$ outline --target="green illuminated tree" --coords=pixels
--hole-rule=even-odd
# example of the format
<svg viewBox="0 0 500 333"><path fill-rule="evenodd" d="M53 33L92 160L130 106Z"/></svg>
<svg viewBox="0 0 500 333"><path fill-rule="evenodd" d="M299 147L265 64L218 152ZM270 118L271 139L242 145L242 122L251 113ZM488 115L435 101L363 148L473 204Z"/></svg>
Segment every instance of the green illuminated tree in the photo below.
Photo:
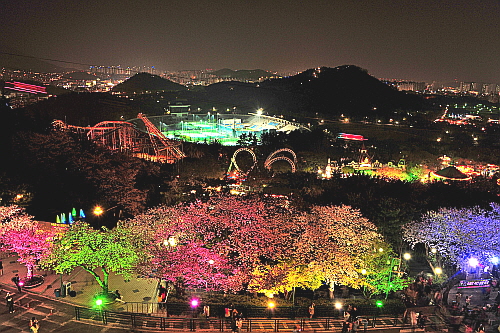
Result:
<svg viewBox="0 0 500 333"><path fill-rule="evenodd" d="M363 260L362 273L364 275L363 290L364 295L369 298L376 295L385 294L404 289L410 281L402 276L401 261L387 244L382 242L375 245L373 249L365 254L362 259Z"/></svg>
<svg viewBox="0 0 500 333"><path fill-rule="evenodd" d="M108 293L108 279L111 272L122 275L127 279L130 278L134 268L140 257L141 250L134 245L130 232L123 228L117 227L111 230L104 228L101 230L96 230L92 228L85 222L77 222L58 240L56 241L50 254L39 263L44 267L52 269L59 273L68 273L76 267L81 267L92 275L101 287L104 293Z"/></svg>

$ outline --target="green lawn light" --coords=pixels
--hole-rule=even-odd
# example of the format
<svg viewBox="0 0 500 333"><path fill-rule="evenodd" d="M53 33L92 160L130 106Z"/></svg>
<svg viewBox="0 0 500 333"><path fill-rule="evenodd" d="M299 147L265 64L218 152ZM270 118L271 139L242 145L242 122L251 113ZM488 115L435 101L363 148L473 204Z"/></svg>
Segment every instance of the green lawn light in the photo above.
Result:
<svg viewBox="0 0 500 333"><path fill-rule="evenodd" d="M376 302L376 306L379 308L383 307L384 305L382 301L381 300L377 300Z"/></svg>

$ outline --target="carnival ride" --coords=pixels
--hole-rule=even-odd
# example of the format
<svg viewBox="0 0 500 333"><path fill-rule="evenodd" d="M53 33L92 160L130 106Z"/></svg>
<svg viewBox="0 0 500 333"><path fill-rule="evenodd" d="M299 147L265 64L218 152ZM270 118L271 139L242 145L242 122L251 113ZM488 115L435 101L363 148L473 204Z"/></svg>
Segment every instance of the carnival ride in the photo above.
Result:
<svg viewBox="0 0 500 333"><path fill-rule="evenodd" d="M228 169L226 178L233 180L245 180L250 172L255 168L258 162L257 157L252 148L243 147L237 149L234 153L231 159L231 162ZM291 172L295 174L296 170L297 158L295 153L290 149L286 148L282 148L277 150L273 152L268 156L264 162L264 168L270 171L272 167L272 164L278 161L285 161L289 163L291 167ZM243 152L247 152L251 155L252 161L251 166L247 170L243 170L237 163L237 155ZM292 158L282 155L285 153L291 154Z"/></svg>
<svg viewBox="0 0 500 333"><path fill-rule="evenodd" d="M137 117L144 123L145 131L141 131L133 123L122 121L104 121L90 127L85 127L69 125L60 120L53 121L53 128L61 130L70 130L75 133L86 134L87 139L111 150L130 153L134 156L151 161L163 163L175 163L186 156L180 148L182 143L180 141L168 139L140 112Z"/></svg>

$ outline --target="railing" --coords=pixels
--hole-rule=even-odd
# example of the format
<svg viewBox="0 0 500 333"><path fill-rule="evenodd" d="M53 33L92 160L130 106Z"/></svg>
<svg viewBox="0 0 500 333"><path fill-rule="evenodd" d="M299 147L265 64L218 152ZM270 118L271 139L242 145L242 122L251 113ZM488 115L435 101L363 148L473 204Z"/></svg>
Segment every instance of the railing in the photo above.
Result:
<svg viewBox="0 0 500 333"><path fill-rule="evenodd" d="M222 332L231 330L231 321L227 319L222 319L210 318L206 319L196 318L178 318L126 312L114 312L105 310L91 309L79 307L75 307L75 314L77 320L87 319L101 322L107 325L119 325L119 327L129 326L133 328L138 328L142 330L187 330L191 331L202 330L209 330ZM318 331L326 331L330 330L341 331L343 320L334 318L302 319L290 319L278 318L272 319L258 318L244 319L241 332L266 331L271 331L275 332L284 331L291 331L295 326L299 326L301 331L311 332ZM364 317L359 328L360 331L365 331L369 328L374 327L387 327L404 326L404 323L397 317L388 317L368 318Z"/></svg>
<svg viewBox="0 0 500 333"><path fill-rule="evenodd" d="M193 318L202 317L203 305L193 309L187 302L183 303L174 302L162 303L127 302L125 303L114 303L112 307L104 310L151 314L156 314L167 317L174 316L192 317ZM235 306L239 313L242 313L245 318L287 318L292 319L309 317L308 307L290 306L282 306L271 309L266 307L246 306ZM341 318L343 315L343 310L336 309L332 306L315 306L315 317L321 318L325 317L330 318ZM226 306L212 304L208 304L210 307L210 315L213 317L224 318ZM360 308L358 310L359 315L365 317L371 317L383 315L379 308ZM404 308L388 308L388 313L400 315L404 312Z"/></svg>

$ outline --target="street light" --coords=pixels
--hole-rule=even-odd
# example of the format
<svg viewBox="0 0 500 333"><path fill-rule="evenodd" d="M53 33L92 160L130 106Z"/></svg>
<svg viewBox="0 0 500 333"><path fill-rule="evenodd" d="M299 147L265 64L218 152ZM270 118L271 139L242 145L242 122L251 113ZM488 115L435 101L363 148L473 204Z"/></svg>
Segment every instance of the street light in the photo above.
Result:
<svg viewBox="0 0 500 333"><path fill-rule="evenodd" d="M471 267L473 268L477 267L479 263L477 258L472 257L470 258L469 258L468 262Z"/></svg>
<svg viewBox="0 0 500 333"><path fill-rule="evenodd" d="M372 327L375 327L376 325L377 311L379 316L380 316L381 309L384 305L383 301L381 300L377 300L375 303L376 306L378 310L375 312L373 320L373 324Z"/></svg>
<svg viewBox="0 0 500 333"><path fill-rule="evenodd" d="M103 214L104 212L104 211L101 206L96 206L93 211L93 214L97 216L99 216Z"/></svg>
<svg viewBox="0 0 500 333"><path fill-rule="evenodd" d="M271 318L273 316L273 312L276 305L273 301L269 301L267 304L268 310L269 311L268 318Z"/></svg>

